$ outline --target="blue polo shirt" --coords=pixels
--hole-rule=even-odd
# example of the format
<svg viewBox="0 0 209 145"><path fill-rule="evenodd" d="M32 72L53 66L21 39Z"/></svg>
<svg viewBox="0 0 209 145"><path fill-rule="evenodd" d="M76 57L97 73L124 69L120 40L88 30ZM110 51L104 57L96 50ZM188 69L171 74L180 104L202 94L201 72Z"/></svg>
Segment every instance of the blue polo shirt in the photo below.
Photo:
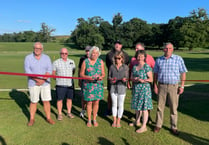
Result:
<svg viewBox="0 0 209 145"><path fill-rule="evenodd" d="M39 60L35 58L34 52L30 54L25 57L24 65L25 73L32 74L39 74L43 75L47 72L51 74L52 72L52 66L51 61L49 56L42 53L40 58ZM28 78L28 86L31 87L35 86L36 84L36 82L32 79L29 77ZM44 86L48 85L50 82L50 80L49 77L43 85Z"/></svg>

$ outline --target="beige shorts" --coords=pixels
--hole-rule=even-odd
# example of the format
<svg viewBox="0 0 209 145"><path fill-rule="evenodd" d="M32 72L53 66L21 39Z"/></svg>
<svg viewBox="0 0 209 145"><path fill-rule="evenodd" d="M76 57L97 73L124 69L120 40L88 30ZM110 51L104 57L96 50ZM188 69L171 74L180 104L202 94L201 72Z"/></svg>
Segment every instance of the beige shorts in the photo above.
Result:
<svg viewBox="0 0 209 145"><path fill-rule="evenodd" d="M32 103L36 103L40 100L39 99L41 95L41 100L44 101L50 101L51 99L51 89L50 85L46 85L48 86L37 86L29 87L30 99Z"/></svg>

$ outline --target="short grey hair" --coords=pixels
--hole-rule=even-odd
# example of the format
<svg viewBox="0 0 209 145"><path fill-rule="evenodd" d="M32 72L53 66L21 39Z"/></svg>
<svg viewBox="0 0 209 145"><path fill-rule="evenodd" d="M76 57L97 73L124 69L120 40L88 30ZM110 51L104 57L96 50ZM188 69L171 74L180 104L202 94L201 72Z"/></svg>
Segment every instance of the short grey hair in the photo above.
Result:
<svg viewBox="0 0 209 145"><path fill-rule="evenodd" d="M43 44L40 42L35 42L33 46L34 49L36 45L41 45L42 49L43 48Z"/></svg>
<svg viewBox="0 0 209 145"><path fill-rule="evenodd" d="M63 49L66 49L68 53L68 49L67 48L61 48L60 50L60 54L61 53Z"/></svg>
<svg viewBox="0 0 209 145"><path fill-rule="evenodd" d="M171 45L174 50L174 46L171 42L167 42L163 44L165 45L163 47L164 49L167 45Z"/></svg>
<svg viewBox="0 0 209 145"><path fill-rule="evenodd" d="M99 54L98 58L101 54L99 47L95 46L94 46L92 47L91 48L89 52L89 56L91 57L93 50L96 50L98 53Z"/></svg>
<svg viewBox="0 0 209 145"><path fill-rule="evenodd" d="M137 42L135 46L139 45L143 47L145 50L145 45L143 43L139 42L138 43Z"/></svg>

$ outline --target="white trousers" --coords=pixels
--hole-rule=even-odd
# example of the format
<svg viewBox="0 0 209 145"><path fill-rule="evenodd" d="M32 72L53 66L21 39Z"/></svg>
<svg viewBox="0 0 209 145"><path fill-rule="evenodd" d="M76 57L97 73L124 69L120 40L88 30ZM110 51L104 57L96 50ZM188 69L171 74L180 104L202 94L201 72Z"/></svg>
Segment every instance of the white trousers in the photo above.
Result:
<svg viewBox="0 0 209 145"><path fill-rule="evenodd" d="M119 116L118 117L118 118L122 118L122 117L124 110L124 102L126 94L119 95L114 93L111 93L112 103L112 113L113 117Z"/></svg>

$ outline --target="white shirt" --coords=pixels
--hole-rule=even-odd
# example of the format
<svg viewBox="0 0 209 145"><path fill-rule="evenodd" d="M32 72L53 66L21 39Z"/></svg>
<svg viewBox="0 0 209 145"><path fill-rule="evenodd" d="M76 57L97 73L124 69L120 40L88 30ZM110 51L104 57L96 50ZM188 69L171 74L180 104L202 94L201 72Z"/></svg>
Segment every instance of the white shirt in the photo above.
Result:
<svg viewBox="0 0 209 145"><path fill-rule="evenodd" d="M65 61L61 58L56 60L53 63L53 71L56 71L56 75L60 76L64 76L71 77L73 76L73 72L75 69L76 68L75 63L73 60L67 58L67 61ZM72 86L73 82L72 79L60 78L56 78L56 85L63 86L70 86L68 87Z"/></svg>

